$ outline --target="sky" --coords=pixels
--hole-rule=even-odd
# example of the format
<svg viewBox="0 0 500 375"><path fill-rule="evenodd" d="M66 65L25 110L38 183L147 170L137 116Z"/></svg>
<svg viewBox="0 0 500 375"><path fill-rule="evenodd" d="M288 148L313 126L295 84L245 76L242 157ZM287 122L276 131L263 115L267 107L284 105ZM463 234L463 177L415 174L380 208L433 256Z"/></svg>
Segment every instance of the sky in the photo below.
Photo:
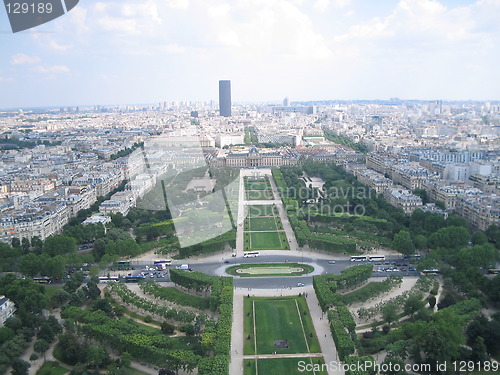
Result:
<svg viewBox="0 0 500 375"><path fill-rule="evenodd" d="M431 100L500 100L500 0L195 0L81 0L79 5L62 17L33 29L13 34L4 7L0 8L0 108L153 103L168 101L205 101L218 99L218 80L231 79L233 102L280 102L287 96L292 101L350 99L386 99L391 98Z"/></svg>

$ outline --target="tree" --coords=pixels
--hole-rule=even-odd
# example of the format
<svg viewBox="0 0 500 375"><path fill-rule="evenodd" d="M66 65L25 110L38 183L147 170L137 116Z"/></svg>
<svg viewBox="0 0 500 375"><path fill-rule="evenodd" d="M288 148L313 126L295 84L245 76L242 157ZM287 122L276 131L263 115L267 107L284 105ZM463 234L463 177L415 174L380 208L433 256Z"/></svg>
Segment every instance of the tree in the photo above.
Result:
<svg viewBox="0 0 500 375"><path fill-rule="evenodd" d="M435 307L436 303L436 297L434 296L432 296L428 298L429 307L433 309Z"/></svg>
<svg viewBox="0 0 500 375"><path fill-rule="evenodd" d="M404 311L405 315L413 316L414 314L424 307L425 303L421 300L420 295L416 294L413 294L407 298L404 304Z"/></svg>
<svg viewBox="0 0 500 375"><path fill-rule="evenodd" d="M95 241L93 245L92 254L96 262L99 262L106 251L106 242L102 239L100 238Z"/></svg>
<svg viewBox="0 0 500 375"><path fill-rule="evenodd" d="M56 236L51 236L46 239L43 246L43 252L47 254L52 257L59 255L63 255L68 253L75 252L77 248L77 244L75 238L70 237L61 235L54 235Z"/></svg>
<svg viewBox="0 0 500 375"><path fill-rule="evenodd" d="M441 298L438 304L438 309L440 310L453 305L457 303L456 299L454 295L448 293Z"/></svg>
<svg viewBox="0 0 500 375"><path fill-rule="evenodd" d="M474 245L482 245L487 243L488 242L488 238L485 233L481 232L482 231L478 231L474 233L472 237L472 241Z"/></svg>
<svg viewBox="0 0 500 375"><path fill-rule="evenodd" d="M31 366L30 363L18 358L15 358L12 364L12 370L13 368L12 374L15 375L28 375L28 370Z"/></svg>
<svg viewBox="0 0 500 375"><path fill-rule="evenodd" d="M385 358L383 362L384 366L382 368L387 370L385 371L381 371L382 374L387 375L406 375L407 373L405 370L405 366L404 362L400 359L389 356Z"/></svg>
<svg viewBox="0 0 500 375"><path fill-rule="evenodd" d="M394 322L398 319L397 308L395 304L391 303L389 303L384 306L382 310L382 316L384 321L389 325Z"/></svg>
<svg viewBox="0 0 500 375"><path fill-rule="evenodd" d="M103 346L96 347L92 346L89 346L87 351L86 362L87 363L92 367L99 369L99 368L105 366L108 362L109 364L109 355Z"/></svg>
<svg viewBox="0 0 500 375"><path fill-rule="evenodd" d="M426 249L427 247L427 240L426 236L419 234L421 235L416 235L413 241L414 244L416 249L421 250Z"/></svg>
<svg viewBox="0 0 500 375"><path fill-rule="evenodd" d="M123 367L129 368L131 364L132 360L132 356L131 354L127 352L124 352L121 354L120 361Z"/></svg>
<svg viewBox="0 0 500 375"><path fill-rule="evenodd" d="M415 247L410 237L410 236L409 232L405 230L402 230L395 235L392 243L392 247L401 253L405 255L410 255L415 253Z"/></svg>
<svg viewBox="0 0 500 375"><path fill-rule="evenodd" d="M167 321L163 321L161 324L161 331L165 334L169 334L169 335L173 334L175 330L175 326L172 326L174 325L168 323Z"/></svg>
<svg viewBox="0 0 500 375"><path fill-rule="evenodd" d="M49 343L53 342L55 337L55 333L52 327L49 323L45 322L41 326L37 336L40 340L43 340Z"/></svg>
<svg viewBox="0 0 500 375"><path fill-rule="evenodd" d="M86 288L87 299L94 300L100 297L101 291L98 287L97 284L95 280L92 280L88 282L85 288Z"/></svg>
<svg viewBox="0 0 500 375"><path fill-rule="evenodd" d="M52 296L50 300L53 305L57 306L61 306L67 302L70 298L70 294L66 291L63 289L58 289Z"/></svg>
<svg viewBox="0 0 500 375"><path fill-rule="evenodd" d="M33 236L31 240L31 247L32 247L36 250L41 250L43 246L43 241L37 236Z"/></svg>
<svg viewBox="0 0 500 375"><path fill-rule="evenodd" d="M472 360L475 362L486 362L488 359L487 348L485 344L484 340L482 337L478 336L471 347L472 351Z"/></svg>
<svg viewBox="0 0 500 375"><path fill-rule="evenodd" d="M18 266L19 271L26 276L33 277L37 275L40 271L42 267L42 263L39 256L32 253L28 253L22 257L19 261Z"/></svg>
<svg viewBox="0 0 500 375"><path fill-rule="evenodd" d="M21 247L23 251L25 254L29 252L30 248L30 242L28 238L24 238L23 236L21 243Z"/></svg>
<svg viewBox="0 0 500 375"><path fill-rule="evenodd" d="M41 270L41 272L43 275L52 277L56 278L60 278L64 276L65 272L65 263L63 257L57 256L58 257L54 257L48 258L46 259Z"/></svg>
<svg viewBox="0 0 500 375"><path fill-rule="evenodd" d="M48 342L42 339L40 339L36 341L34 345L34 351L38 353L44 353L48 350L50 345L49 344Z"/></svg>
<svg viewBox="0 0 500 375"><path fill-rule="evenodd" d="M15 248L19 248L21 247L21 243L19 239L20 238L14 237L11 240L11 246Z"/></svg>
<svg viewBox="0 0 500 375"><path fill-rule="evenodd" d="M424 328L418 333L417 342L420 348L426 356L426 361L433 363L443 363L457 358L460 351L460 347L466 342L462 330L461 319L457 314L449 311L444 311L432 321L423 326Z"/></svg>

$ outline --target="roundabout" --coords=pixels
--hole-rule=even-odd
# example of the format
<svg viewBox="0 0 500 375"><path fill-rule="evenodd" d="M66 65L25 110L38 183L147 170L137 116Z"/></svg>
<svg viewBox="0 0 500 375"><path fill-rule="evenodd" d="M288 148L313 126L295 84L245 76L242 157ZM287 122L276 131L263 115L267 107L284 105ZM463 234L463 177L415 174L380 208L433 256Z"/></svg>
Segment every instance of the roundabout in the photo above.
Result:
<svg viewBox="0 0 500 375"><path fill-rule="evenodd" d="M310 265L297 263L260 263L258 264L242 264L233 266L226 269L226 273L233 276L246 277L271 277L275 276L279 277L294 276L301 276L306 275L314 271L314 267Z"/></svg>

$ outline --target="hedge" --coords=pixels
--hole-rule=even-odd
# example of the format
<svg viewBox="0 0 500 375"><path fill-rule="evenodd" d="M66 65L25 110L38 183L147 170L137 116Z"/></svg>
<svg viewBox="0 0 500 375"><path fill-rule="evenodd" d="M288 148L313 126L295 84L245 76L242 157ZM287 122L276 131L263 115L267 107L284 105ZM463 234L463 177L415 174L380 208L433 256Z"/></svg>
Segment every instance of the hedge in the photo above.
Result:
<svg viewBox="0 0 500 375"><path fill-rule="evenodd" d="M326 311L333 306L336 306L343 303L343 296L335 292L339 290L355 286L366 280L371 276L373 267L372 265L362 265L351 267L342 271L340 275L336 275L328 274L316 276L313 277L313 284L318 300L323 311Z"/></svg>
<svg viewBox="0 0 500 375"><path fill-rule="evenodd" d="M352 315L349 310L346 306L342 304L337 306L335 310L328 310L328 317L329 321L337 321L341 323L349 332L354 332L356 324Z"/></svg>
<svg viewBox="0 0 500 375"><path fill-rule="evenodd" d="M352 292L342 295L342 301L348 305L357 302L363 302L375 297L381 294L389 291L398 285L402 282L402 276L392 276L381 282L371 282L364 286Z"/></svg>
<svg viewBox="0 0 500 375"><path fill-rule="evenodd" d="M330 327L333 339L336 345L337 350L338 354L340 360L344 361L347 356L354 353L355 349L355 345L349 334L347 332L341 322L335 321L330 321Z"/></svg>
<svg viewBox="0 0 500 375"><path fill-rule="evenodd" d="M181 291L175 288L171 287L161 287L157 282L149 281L138 284L144 292L144 293L152 295L163 300L166 300L181 306L190 306L195 308L201 310L209 309L209 299L188 294Z"/></svg>

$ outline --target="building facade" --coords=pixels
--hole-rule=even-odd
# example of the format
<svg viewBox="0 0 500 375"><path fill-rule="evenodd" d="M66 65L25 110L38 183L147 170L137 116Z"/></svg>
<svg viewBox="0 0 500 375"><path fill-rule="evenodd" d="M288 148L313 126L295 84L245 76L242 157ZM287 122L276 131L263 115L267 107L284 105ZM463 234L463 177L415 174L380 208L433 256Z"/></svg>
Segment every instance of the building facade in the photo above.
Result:
<svg viewBox="0 0 500 375"><path fill-rule="evenodd" d="M230 80L220 80L219 83L219 104L220 116L227 117L231 117L231 85Z"/></svg>

